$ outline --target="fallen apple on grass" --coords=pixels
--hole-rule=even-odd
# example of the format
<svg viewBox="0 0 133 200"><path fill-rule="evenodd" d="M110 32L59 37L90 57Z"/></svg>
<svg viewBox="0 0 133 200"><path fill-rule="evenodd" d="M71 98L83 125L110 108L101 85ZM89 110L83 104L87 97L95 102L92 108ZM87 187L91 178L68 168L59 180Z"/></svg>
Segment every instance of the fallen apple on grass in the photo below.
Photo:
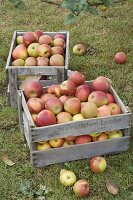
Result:
<svg viewBox="0 0 133 200"><path fill-rule="evenodd" d="M74 185L73 188L74 193L78 196L81 197L87 197L90 193L90 186L87 180L83 179L78 180Z"/></svg>
<svg viewBox="0 0 133 200"><path fill-rule="evenodd" d="M107 166L107 162L106 162L105 158L98 156L91 158L89 162L90 169L93 173L97 174L102 173L106 170Z"/></svg>
<svg viewBox="0 0 133 200"><path fill-rule="evenodd" d="M125 53L123 52L120 52L116 53L116 54L114 58L115 62L118 64L123 64L127 61L127 57Z"/></svg>
<svg viewBox="0 0 133 200"><path fill-rule="evenodd" d="M72 186L76 181L76 176L74 172L69 170L63 169L60 171L60 182L65 186Z"/></svg>
<svg viewBox="0 0 133 200"><path fill-rule="evenodd" d="M80 56L85 54L86 53L86 49L85 45L81 44L76 44L73 48L73 53L76 55Z"/></svg>

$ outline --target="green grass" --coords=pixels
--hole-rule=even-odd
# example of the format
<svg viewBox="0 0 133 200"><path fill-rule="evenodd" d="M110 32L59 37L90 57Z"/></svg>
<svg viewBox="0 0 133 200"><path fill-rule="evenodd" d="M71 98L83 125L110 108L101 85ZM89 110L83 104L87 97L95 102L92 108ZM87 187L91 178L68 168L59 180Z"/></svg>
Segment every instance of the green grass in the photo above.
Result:
<svg viewBox="0 0 133 200"><path fill-rule="evenodd" d="M0 200L19 200L36 199L28 197L20 192L21 184L34 183L30 189L32 193L33 189L37 191L41 183L42 184L52 191L47 194L47 200L76 200L80 199L75 196L71 188L65 188L59 181L59 173L62 168L67 168L75 172L78 178L78 179L85 178L90 182L91 191L90 196L86 199L97 200L133 200L133 148L132 135L129 149L127 152L115 155L105 156L108 164L108 167L105 173L100 175L94 175L90 172L88 164L88 159L70 162L69 163L52 165L40 169L34 168L30 165L29 151L23 136L20 132L19 127L19 123L17 110L9 107L7 99L7 87L5 67L8 54L13 33L16 30L29 30L33 31L37 29L41 29L45 31L53 31L66 30L70 31L70 68L73 70L79 70L86 73L88 80L95 78L100 75L104 75L111 79L117 92L123 101L133 110L133 41L132 26L133 22L132 17L132 0L128 0L115 6L110 8L106 18L98 16L87 15L77 20L76 23L69 25L64 25L63 21L65 14L64 10L59 9L55 6L42 3L38 0L34 1L26 1L26 10L18 10L8 3L1 3L0 10L0 66L0 145L1 149L0 153L0 157L6 153L16 164L11 167L6 166L2 160L0 163ZM80 57L73 55L72 50L73 46L79 42L92 46L97 52L93 55L87 55ZM105 184L106 179L110 179L117 183L119 187L119 193L117 196L113 196L107 192ZM116 65L113 60L114 54L119 51L124 51L128 57L127 63L123 65Z"/></svg>

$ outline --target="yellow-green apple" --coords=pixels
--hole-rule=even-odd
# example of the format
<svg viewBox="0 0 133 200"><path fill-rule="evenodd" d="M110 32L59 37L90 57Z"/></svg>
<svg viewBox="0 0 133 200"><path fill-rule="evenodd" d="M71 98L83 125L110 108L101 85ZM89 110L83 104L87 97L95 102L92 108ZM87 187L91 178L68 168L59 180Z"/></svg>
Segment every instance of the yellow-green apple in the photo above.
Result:
<svg viewBox="0 0 133 200"><path fill-rule="evenodd" d="M74 172L70 170L62 169L60 172L60 178L59 178L61 183L65 186L72 186L76 181L76 176Z"/></svg>
<svg viewBox="0 0 133 200"><path fill-rule="evenodd" d="M45 107L46 109L51 111L52 112L56 115L62 111L63 109L63 105L61 101L57 98L52 98L48 100L45 102Z"/></svg>
<svg viewBox="0 0 133 200"><path fill-rule="evenodd" d="M13 60L20 59L25 60L28 56L27 48L26 48L24 44L19 44L21 45L17 45L14 50L13 49L12 56Z"/></svg>
<svg viewBox="0 0 133 200"><path fill-rule="evenodd" d="M54 36L54 39L58 38L62 38L62 39L66 40L66 36L63 34L59 34L61 33L57 34Z"/></svg>
<svg viewBox="0 0 133 200"><path fill-rule="evenodd" d="M92 141L92 139L90 135L79 135L81 136L77 136L75 140L75 144L81 144L88 143Z"/></svg>
<svg viewBox="0 0 133 200"><path fill-rule="evenodd" d="M50 57L51 55L51 47L50 46L46 44L41 44L43 45L40 45L37 49L38 56L43 57L41 56Z"/></svg>
<svg viewBox="0 0 133 200"><path fill-rule="evenodd" d="M70 98L70 97L66 95L63 95L59 97L59 98L63 104L64 106L65 101Z"/></svg>
<svg viewBox="0 0 133 200"><path fill-rule="evenodd" d="M83 115L80 113L73 115L73 121L80 121L84 119Z"/></svg>
<svg viewBox="0 0 133 200"><path fill-rule="evenodd" d="M18 75L17 78L19 81L22 81L26 79L27 77L27 75Z"/></svg>
<svg viewBox="0 0 133 200"><path fill-rule="evenodd" d="M109 138L108 134L107 134L103 132L104 133L102 133L98 136L96 137L96 141L101 141L109 139Z"/></svg>
<svg viewBox="0 0 133 200"><path fill-rule="evenodd" d="M97 116L97 107L95 103L91 102L83 102L85 103L81 103L81 112L82 116L86 119L93 118Z"/></svg>
<svg viewBox="0 0 133 200"><path fill-rule="evenodd" d="M64 49L62 47L58 46L59 47L51 47L51 55L60 54L64 56Z"/></svg>
<svg viewBox="0 0 133 200"><path fill-rule="evenodd" d="M46 142L42 144L39 143L38 142L36 147L38 151L41 151L46 150L51 148L51 144L50 146L49 142Z"/></svg>
<svg viewBox="0 0 133 200"><path fill-rule="evenodd" d="M43 103L46 103L46 101L53 98L57 98L54 94L44 93L46 94L42 94L40 98L41 99L45 102Z"/></svg>
<svg viewBox="0 0 133 200"><path fill-rule="evenodd" d="M75 97L73 97L71 98L66 100L64 104L64 109L67 113L68 112L73 115L80 113L81 105L81 103L79 99Z"/></svg>
<svg viewBox="0 0 133 200"><path fill-rule="evenodd" d="M110 116L111 114L111 110L108 105L104 105L102 106L97 108L97 117L99 117Z"/></svg>
<svg viewBox="0 0 133 200"><path fill-rule="evenodd" d="M44 108L44 104L43 100L42 100L39 98L34 97L29 99L28 98L27 104L28 108L31 113L35 113L36 114L43 110Z"/></svg>
<svg viewBox="0 0 133 200"><path fill-rule="evenodd" d="M61 46L63 48L67 47L66 46L66 43L64 39L60 38L57 38L53 40L53 45L54 47Z"/></svg>
<svg viewBox="0 0 133 200"><path fill-rule="evenodd" d="M42 44L46 44L52 46L53 41L51 36L47 35L42 35L39 39L39 43Z"/></svg>
<svg viewBox="0 0 133 200"><path fill-rule="evenodd" d="M121 114L122 112L121 107L116 103L109 103L108 105L111 110L111 114L114 115Z"/></svg>
<svg viewBox="0 0 133 200"><path fill-rule="evenodd" d="M115 101L115 99L113 95L109 93L106 93L107 99L108 99L108 103L114 103Z"/></svg>
<svg viewBox="0 0 133 200"><path fill-rule="evenodd" d="M108 104L108 100L106 94L102 91L95 91L91 92L91 93L88 98L88 102L93 102L94 103L99 107L103 105L104 105Z"/></svg>
<svg viewBox="0 0 133 200"><path fill-rule="evenodd" d="M112 132L108 135L109 137L109 139L120 138L118 137L123 137L123 135L122 131L117 132L119 131L114 131Z"/></svg>
<svg viewBox="0 0 133 200"><path fill-rule="evenodd" d="M40 37L44 34L43 31L39 30L36 30L33 34L36 39L37 43L38 42Z"/></svg>
<svg viewBox="0 0 133 200"><path fill-rule="evenodd" d="M125 53L123 52L120 52L116 53L116 54L114 58L115 62L118 64L123 64L127 61L127 57Z"/></svg>
<svg viewBox="0 0 133 200"><path fill-rule="evenodd" d="M91 134L92 140L92 141L96 141L98 136L102 133L93 133Z"/></svg>
<svg viewBox="0 0 133 200"><path fill-rule="evenodd" d="M64 142L64 138L56 138L54 139L50 139L49 141L50 145L54 148L58 148L63 146Z"/></svg>
<svg viewBox="0 0 133 200"><path fill-rule="evenodd" d="M74 95L76 90L76 88L74 82L70 80L65 80L67 81L62 82L60 85L61 94L64 95L68 95L66 96L73 95Z"/></svg>
<svg viewBox="0 0 133 200"><path fill-rule="evenodd" d="M74 193L78 196L81 197L87 197L90 193L90 187L88 181L84 179L81 179L79 180L74 184L73 189Z"/></svg>
<svg viewBox="0 0 133 200"><path fill-rule="evenodd" d="M16 41L17 45L22 44L23 44L23 37L24 36L21 35L17 36Z"/></svg>
<svg viewBox="0 0 133 200"><path fill-rule="evenodd" d="M35 57L29 57L27 58L26 58L25 62L25 66L37 66L37 61Z"/></svg>
<svg viewBox="0 0 133 200"><path fill-rule="evenodd" d="M85 45L81 44L76 44L73 48L73 53L76 55L80 56L85 54L86 53L86 49Z"/></svg>
<svg viewBox="0 0 133 200"><path fill-rule="evenodd" d="M61 123L65 123L71 121L72 121L72 115L70 113L66 112L63 111L63 112L58 113L56 117L57 118L57 122L58 124Z"/></svg>
<svg viewBox="0 0 133 200"><path fill-rule="evenodd" d="M77 136L74 136L70 135L72 136L68 136L64 139L66 140L64 141L71 142L73 141L74 143L74 139L75 140Z"/></svg>
<svg viewBox="0 0 133 200"><path fill-rule="evenodd" d="M74 145L74 141L64 141L63 146L64 147L68 147Z"/></svg>
<svg viewBox="0 0 133 200"><path fill-rule="evenodd" d="M43 88L41 84L38 82L34 80L29 80L31 81L27 81L27 82L24 86L24 93L27 98L36 97L40 97L41 96L43 92Z"/></svg>
<svg viewBox="0 0 133 200"><path fill-rule="evenodd" d="M102 173L106 170L107 166L107 162L106 162L105 158L98 156L91 158L89 163L90 167L90 169L93 173L97 174Z"/></svg>
<svg viewBox="0 0 133 200"><path fill-rule="evenodd" d="M65 62L64 57L60 54L54 54L56 55L52 55L50 58L50 66L64 66Z"/></svg>
<svg viewBox="0 0 133 200"><path fill-rule="evenodd" d="M36 39L33 33L34 32L25 32L23 35L23 42L26 47L28 47L31 43L36 42Z"/></svg>
<svg viewBox="0 0 133 200"><path fill-rule="evenodd" d="M12 62L12 66L24 66L25 65L25 61L21 59L17 59Z"/></svg>
<svg viewBox="0 0 133 200"><path fill-rule="evenodd" d="M84 102L88 100L88 96L89 96L91 92L89 86L86 84L81 84L83 85L79 85L76 89L75 96L76 97L82 102Z"/></svg>
<svg viewBox="0 0 133 200"><path fill-rule="evenodd" d="M37 57L37 66L49 66L49 59L48 58L43 56L44 57Z"/></svg>
<svg viewBox="0 0 133 200"><path fill-rule="evenodd" d="M69 76L69 80L73 81L76 86L78 86L84 84L86 78L81 72L77 71L73 71Z"/></svg>
<svg viewBox="0 0 133 200"><path fill-rule="evenodd" d="M43 126L47 126L56 124L56 118L54 114L49 110L45 110L47 109L43 110L40 112L38 114L36 118L36 125L40 127Z"/></svg>
<svg viewBox="0 0 133 200"><path fill-rule="evenodd" d="M33 43L29 45L27 49L29 56L34 57L38 57L38 53L37 50L40 45L39 43Z"/></svg>
<svg viewBox="0 0 133 200"><path fill-rule="evenodd" d="M31 114L32 119L35 124L36 124L36 120L37 114L33 114L35 113Z"/></svg>
<svg viewBox="0 0 133 200"><path fill-rule="evenodd" d="M47 140L43 141L40 141L37 143L42 144L43 144L49 141Z"/></svg>
<svg viewBox="0 0 133 200"><path fill-rule="evenodd" d="M98 77L94 80L93 80L91 84L93 89L93 90L98 91L108 92L110 88L110 80L107 78L103 76L100 76Z"/></svg>

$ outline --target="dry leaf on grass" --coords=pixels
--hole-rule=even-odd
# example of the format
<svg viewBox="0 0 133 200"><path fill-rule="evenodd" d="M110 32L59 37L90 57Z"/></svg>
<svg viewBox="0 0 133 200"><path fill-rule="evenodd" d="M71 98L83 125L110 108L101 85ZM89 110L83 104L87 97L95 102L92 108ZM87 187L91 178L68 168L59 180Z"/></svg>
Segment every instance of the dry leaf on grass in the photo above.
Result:
<svg viewBox="0 0 133 200"><path fill-rule="evenodd" d="M2 159L6 165L11 166L13 166L15 163L7 157L9 156L5 154L2 156Z"/></svg>
<svg viewBox="0 0 133 200"><path fill-rule="evenodd" d="M108 192L114 195L117 195L118 193L118 186L114 183L112 181L108 181L107 180L106 185Z"/></svg>

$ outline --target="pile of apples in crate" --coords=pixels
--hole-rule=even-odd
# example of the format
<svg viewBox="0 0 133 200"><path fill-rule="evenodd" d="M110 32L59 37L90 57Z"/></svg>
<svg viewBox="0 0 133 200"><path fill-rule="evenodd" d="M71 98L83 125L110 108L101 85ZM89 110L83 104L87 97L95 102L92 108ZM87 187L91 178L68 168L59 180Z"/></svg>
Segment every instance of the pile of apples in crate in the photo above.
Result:
<svg viewBox="0 0 133 200"><path fill-rule="evenodd" d="M27 105L30 112L33 120L36 126L39 127L48 126L56 124L66 123L72 121L78 121L98 117L104 117L118 114L122 113L120 106L116 103L113 94L109 93L111 84L109 79L105 77L101 76L97 77L96 79L89 83L85 82L86 77L82 73L78 71L73 71L69 76L67 80L60 84L56 85L52 85L44 89L43 88L40 83L33 80L27 83L24 88L24 93L26 97L27 101ZM45 142L38 143L38 149L45 148L57 147L66 146L72 144L79 144L96 140L111 139L111 132L106 133L101 133L97 135L96 134L91 136L86 134L81 136L71 136L67 138L52 139L48 141L45 145L41 145ZM120 136L123 135L121 131L116 133Z"/></svg>
<svg viewBox="0 0 133 200"><path fill-rule="evenodd" d="M25 32L23 35L17 36L16 41L17 45L13 51L12 53L12 57L13 63L12 61L12 66L60 66L64 66L65 62L65 56L66 40L66 36L63 34L55 34L53 37L40 31L37 31L33 32Z"/></svg>

